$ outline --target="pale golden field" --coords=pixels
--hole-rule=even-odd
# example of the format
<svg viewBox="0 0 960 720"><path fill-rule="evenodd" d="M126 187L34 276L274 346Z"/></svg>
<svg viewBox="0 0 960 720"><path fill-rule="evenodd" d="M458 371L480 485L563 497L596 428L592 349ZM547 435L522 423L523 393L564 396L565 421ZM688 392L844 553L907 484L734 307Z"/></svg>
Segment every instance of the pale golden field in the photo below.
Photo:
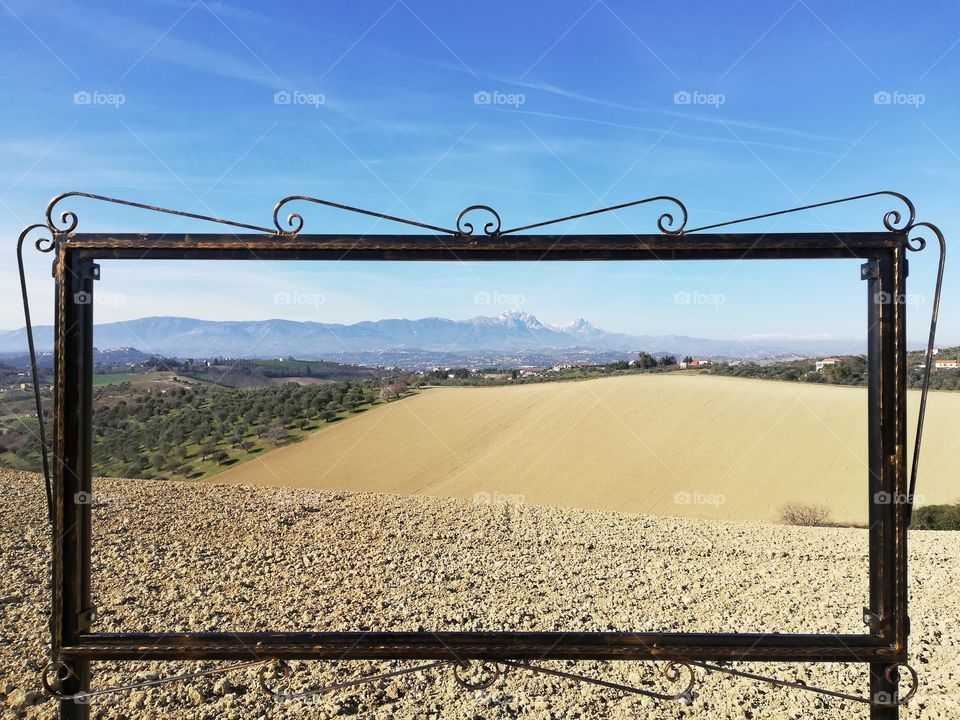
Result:
<svg viewBox="0 0 960 720"><path fill-rule="evenodd" d="M485 388L434 388L324 428L301 441L209 478L208 482L459 497L651 514L735 520L776 521L779 509L788 501L829 505L835 521L865 523L867 518L866 389L705 376L671 374L626 376L586 381ZM960 394L931 392L918 493L919 504L947 502L960 498ZM910 420L914 423L918 394L910 392Z"/></svg>

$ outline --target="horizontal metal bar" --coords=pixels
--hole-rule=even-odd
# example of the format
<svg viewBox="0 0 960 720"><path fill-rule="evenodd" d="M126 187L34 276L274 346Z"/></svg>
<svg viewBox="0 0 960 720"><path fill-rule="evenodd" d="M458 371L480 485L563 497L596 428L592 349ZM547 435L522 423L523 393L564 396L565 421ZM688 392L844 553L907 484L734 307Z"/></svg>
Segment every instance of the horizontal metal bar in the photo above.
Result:
<svg viewBox="0 0 960 720"><path fill-rule="evenodd" d="M68 249L83 251L84 256L97 259L313 259L396 260L662 260L766 258L799 259L834 258L869 259L906 242L904 234L891 232L827 233L709 234L682 236L660 235L525 235L496 237L480 236L408 235L318 235L274 236L247 234L188 234L184 235L78 234L69 236L64 243Z"/></svg>
<svg viewBox="0 0 960 720"><path fill-rule="evenodd" d="M808 661L841 662L870 662L898 660L897 650L869 635L656 633L496 632L368 632L312 633L243 632L239 633L135 633L82 635L78 644L61 648L63 657L107 660L215 659L230 660L270 657L307 660L436 659L546 659L625 660L685 659L706 661L735 660L801 662Z"/></svg>

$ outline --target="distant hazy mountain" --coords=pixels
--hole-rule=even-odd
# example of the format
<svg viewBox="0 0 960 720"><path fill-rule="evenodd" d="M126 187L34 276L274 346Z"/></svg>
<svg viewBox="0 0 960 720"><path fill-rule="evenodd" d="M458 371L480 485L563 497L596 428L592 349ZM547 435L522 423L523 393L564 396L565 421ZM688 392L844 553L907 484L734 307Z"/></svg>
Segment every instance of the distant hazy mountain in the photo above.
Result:
<svg viewBox="0 0 960 720"><path fill-rule="evenodd" d="M148 361L152 356L131 347L121 347L101 350L94 348L93 355L94 364L122 365L127 364L138 364ZM30 360L28 350L24 350L11 352L0 350L0 365L18 368L29 368ZM38 349L37 361L38 367L47 368L52 367L54 359L51 349Z"/></svg>
<svg viewBox="0 0 960 720"><path fill-rule="evenodd" d="M261 357L292 356L305 359L344 359L361 355L379 354L388 363L391 353L433 353L449 357L530 354L567 360L574 351L602 353L634 353L641 350L654 353L734 358L759 358L799 355L862 353L864 342L829 339L792 339L784 336L758 337L742 340L719 340L673 335L629 335L604 331L582 318L563 325L547 325L528 313L510 310L492 318L481 316L458 321L434 317L415 320L391 319L361 322L349 325L281 320L251 321L208 321L177 317L150 317L95 326L95 345L102 350L110 348L135 348L143 353L179 357ZM26 345L24 329L0 333L0 352L22 352ZM52 326L35 327L36 346L41 350L52 349Z"/></svg>

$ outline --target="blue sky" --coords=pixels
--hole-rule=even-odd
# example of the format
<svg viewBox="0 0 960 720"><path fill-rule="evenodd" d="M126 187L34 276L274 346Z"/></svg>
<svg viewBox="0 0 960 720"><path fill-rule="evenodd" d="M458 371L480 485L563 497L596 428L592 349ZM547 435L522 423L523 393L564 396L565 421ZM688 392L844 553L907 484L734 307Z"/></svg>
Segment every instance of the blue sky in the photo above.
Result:
<svg viewBox="0 0 960 720"><path fill-rule="evenodd" d="M409 0L291 5L164 0L137 3L0 1L0 51L5 82L0 83L0 227L10 239L8 257L0 267L0 329L22 326L13 249L20 227L41 220L48 198L64 190L83 190L269 226L275 201L289 194L308 194L449 227L465 205L489 203L509 227L652 195L676 195L691 209L690 227L876 189L895 189L913 198L920 218L938 223L950 239L960 225L956 199L960 169L960 85L960 9L953 2L832 3L821 0L726 3L633 3L604 0L550 4L491 2L473 5ZM434 265L234 263L151 263L103 263L98 322L166 313L213 319L285 318L331 322L438 315L459 318L520 308L552 323L582 316L609 330L732 338L776 336L856 338L864 336L865 296L856 261L813 263ZM65 206L78 212L81 231L177 231L213 229L193 222L76 200ZM756 225L777 230L879 230L883 213L898 203L881 199ZM930 251L912 258L910 285L911 341L924 338L936 261ZM323 209L303 208L308 232L396 232L398 227ZM568 229L579 232L654 232L659 206L593 218ZM31 252L27 262L37 323L53 318L48 257ZM949 264L941 316L941 339L960 343L960 297Z"/></svg>

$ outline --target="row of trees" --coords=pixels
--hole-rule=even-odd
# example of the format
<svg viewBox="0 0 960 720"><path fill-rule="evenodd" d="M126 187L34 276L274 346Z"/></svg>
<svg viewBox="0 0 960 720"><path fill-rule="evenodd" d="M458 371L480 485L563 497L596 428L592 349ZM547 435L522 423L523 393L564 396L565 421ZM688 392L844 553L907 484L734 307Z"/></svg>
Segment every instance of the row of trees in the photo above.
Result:
<svg viewBox="0 0 960 720"><path fill-rule="evenodd" d="M636 366L643 370L653 369L658 367L667 368L677 365L678 363L676 356L672 355L665 355L659 359L646 352L642 351L637 354ZM692 360L692 358L686 358L686 362Z"/></svg>
<svg viewBox="0 0 960 720"><path fill-rule="evenodd" d="M377 379L307 384L286 383L247 389L200 385L162 389L142 390L129 383L106 385L94 389L92 470L96 474L125 477L198 477L216 466L229 464L256 452L283 444L324 423L333 422L375 403L399 399L409 392L403 377L383 384ZM35 419L27 416L8 423L0 431L0 464L37 471L41 466ZM44 412L48 442L52 435L49 391L44 390Z"/></svg>
<svg viewBox="0 0 960 720"><path fill-rule="evenodd" d="M203 463L225 464L238 456L283 443L291 436L313 428L317 422L331 422L344 414L354 413L377 400L378 383L363 381L301 385L291 383L249 390L203 387L174 389L164 393L156 391L133 391L97 404L93 419L94 445L93 460L95 473L136 477L163 476L189 477L204 472Z"/></svg>
<svg viewBox="0 0 960 720"><path fill-rule="evenodd" d="M824 366L820 371L816 371L814 361L807 359L777 362L764 364L754 363L745 363L735 364L717 363L708 368L709 372L720 375L828 384L862 386L867 383L867 362L865 356L844 356L837 364ZM931 390L960 390L960 370L941 369L931 372L930 383ZM919 358L911 358L914 364L908 367L907 380L908 387L917 388L921 386L924 374Z"/></svg>

